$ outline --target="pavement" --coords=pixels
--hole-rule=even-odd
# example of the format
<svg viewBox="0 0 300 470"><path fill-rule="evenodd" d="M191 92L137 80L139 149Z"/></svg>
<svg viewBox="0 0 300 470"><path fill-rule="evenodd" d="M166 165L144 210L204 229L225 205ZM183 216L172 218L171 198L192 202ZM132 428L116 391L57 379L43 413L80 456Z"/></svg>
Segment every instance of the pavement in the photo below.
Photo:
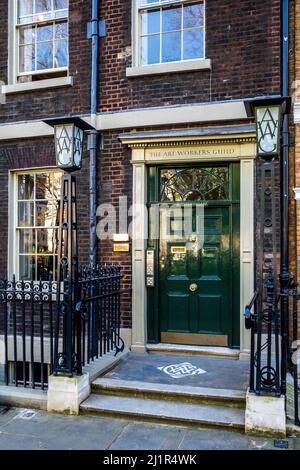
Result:
<svg viewBox="0 0 300 470"><path fill-rule="evenodd" d="M184 450L279 450L275 445L274 439L270 438L247 436L238 432L145 423L117 419L88 416L70 416L60 415L26 409L19 409L0 407L0 450L109 450L114 451L129 450L133 451L142 450ZM288 446L290 450L300 450L300 438L295 437L276 444Z"/></svg>
<svg viewBox="0 0 300 470"><path fill-rule="evenodd" d="M132 381L137 381L150 383L173 384L188 386L246 391L249 385L249 361L202 356L183 356L162 354L136 353L131 352L124 358L120 362L114 369L106 374L104 378ZM173 365L177 366L184 363L188 363L196 369L202 369L205 373L197 374L193 373L189 374L187 373L175 378L168 374L169 366Z"/></svg>

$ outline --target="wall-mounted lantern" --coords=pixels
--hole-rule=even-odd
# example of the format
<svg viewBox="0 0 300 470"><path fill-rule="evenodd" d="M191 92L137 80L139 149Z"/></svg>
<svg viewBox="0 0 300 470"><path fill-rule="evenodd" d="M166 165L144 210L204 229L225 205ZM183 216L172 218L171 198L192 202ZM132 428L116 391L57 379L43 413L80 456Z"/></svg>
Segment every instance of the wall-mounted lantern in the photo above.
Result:
<svg viewBox="0 0 300 470"><path fill-rule="evenodd" d="M248 117L255 117L256 124L257 144L257 156L267 160L277 157L280 153L281 126L283 115L289 112L290 104L290 99L283 97L281 98L261 98L245 102Z"/></svg>
<svg viewBox="0 0 300 470"><path fill-rule="evenodd" d="M54 119L44 120L45 123L53 127L54 127L54 136L56 159L57 167L70 172L81 169L83 152L84 131L90 130L93 128L80 118L71 118Z"/></svg>

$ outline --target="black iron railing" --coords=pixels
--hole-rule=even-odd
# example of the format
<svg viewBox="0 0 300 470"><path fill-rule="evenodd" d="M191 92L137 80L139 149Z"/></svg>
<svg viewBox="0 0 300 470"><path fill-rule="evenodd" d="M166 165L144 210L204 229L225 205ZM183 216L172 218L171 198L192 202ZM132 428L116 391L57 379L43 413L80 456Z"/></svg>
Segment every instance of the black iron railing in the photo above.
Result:
<svg viewBox="0 0 300 470"><path fill-rule="evenodd" d="M250 392L260 395L262 393L278 396L286 396L287 401L292 401L292 413L296 425L300 427L299 410L299 394L300 390L299 371L298 363L300 358L299 351L300 347L299 334L298 306L300 298L298 285L291 279L287 290L281 287L280 292L276 294L272 280L272 275L270 272L265 284L267 291L266 297L262 300L259 290L256 291L252 299L245 309L245 321L246 329L251 330L250 373ZM281 309L283 296L289 300L291 305L291 326L290 333L291 341L286 352L279 348L280 340L280 336L282 329L282 311ZM287 374L291 374L293 384L292 394L287 385ZM287 354L287 368L283 367L283 356Z"/></svg>
<svg viewBox="0 0 300 470"><path fill-rule="evenodd" d="M70 283L68 277L62 282L59 289L57 282L49 281L33 282L16 281L15 277L10 281L0 281L0 334L3 338L4 350L4 376L5 384L26 387L46 389L49 375L63 373L68 375L81 374L83 367L110 352L117 354L125 347L120 335L121 295L121 274L119 266L99 266L95 268L85 268L81 270L75 286ZM71 337L67 338L65 325L68 320L71 326ZM74 288L76 293L76 301L70 304L70 291L74 292ZM69 369L65 357L71 357L72 361Z"/></svg>
<svg viewBox="0 0 300 470"><path fill-rule="evenodd" d="M250 391L259 395L263 392L280 397L281 393L280 358L279 346L280 342L280 314L278 306L279 299L276 292L272 270L270 270L264 284L265 296L263 300L258 289L249 304L245 309L246 328L251 330L250 372Z"/></svg>
<svg viewBox="0 0 300 470"><path fill-rule="evenodd" d="M122 293L121 286L121 277L120 266L99 266L95 268L82 269L73 286L68 277L64 282L60 294L60 302L56 324L54 362L54 374L63 373L69 375L82 373L82 366L112 351L117 354L124 349L124 343L120 336L120 298ZM68 310L70 303L69 292L74 291L76 296L72 309L71 324L70 329L66 328L65 323L69 314ZM63 342L59 348L59 337L63 337ZM71 365L67 359L72 358ZM68 339L68 331L72 332Z"/></svg>

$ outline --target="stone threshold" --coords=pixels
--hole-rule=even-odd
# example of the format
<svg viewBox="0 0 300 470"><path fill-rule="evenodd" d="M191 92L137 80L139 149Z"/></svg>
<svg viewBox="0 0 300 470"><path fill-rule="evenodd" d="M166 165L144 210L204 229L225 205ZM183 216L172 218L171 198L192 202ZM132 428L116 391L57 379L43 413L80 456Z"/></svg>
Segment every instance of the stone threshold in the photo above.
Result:
<svg viewBox="0 0 300 470"><path fill-rule="evenodd" d="M187 355L219 357L229 358L239 360L240 358L240 351L224 347L215 347L193 346L188 345L166 344L161 343L159 344L147 344L146 346L147 352L152 353L162 353L172 355Z"/></svg>

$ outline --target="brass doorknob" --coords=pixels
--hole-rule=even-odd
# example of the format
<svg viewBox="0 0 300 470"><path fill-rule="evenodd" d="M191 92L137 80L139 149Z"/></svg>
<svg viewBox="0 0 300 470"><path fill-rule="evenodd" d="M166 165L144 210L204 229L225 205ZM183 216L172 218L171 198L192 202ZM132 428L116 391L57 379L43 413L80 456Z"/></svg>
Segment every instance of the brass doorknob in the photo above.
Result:
<svg viewBox="0 0 300 470"><path fill-rule="evenodd" d="M198 289L198 285L196 284L191 284L189 288L192 293L195 293Z"/></svg>

